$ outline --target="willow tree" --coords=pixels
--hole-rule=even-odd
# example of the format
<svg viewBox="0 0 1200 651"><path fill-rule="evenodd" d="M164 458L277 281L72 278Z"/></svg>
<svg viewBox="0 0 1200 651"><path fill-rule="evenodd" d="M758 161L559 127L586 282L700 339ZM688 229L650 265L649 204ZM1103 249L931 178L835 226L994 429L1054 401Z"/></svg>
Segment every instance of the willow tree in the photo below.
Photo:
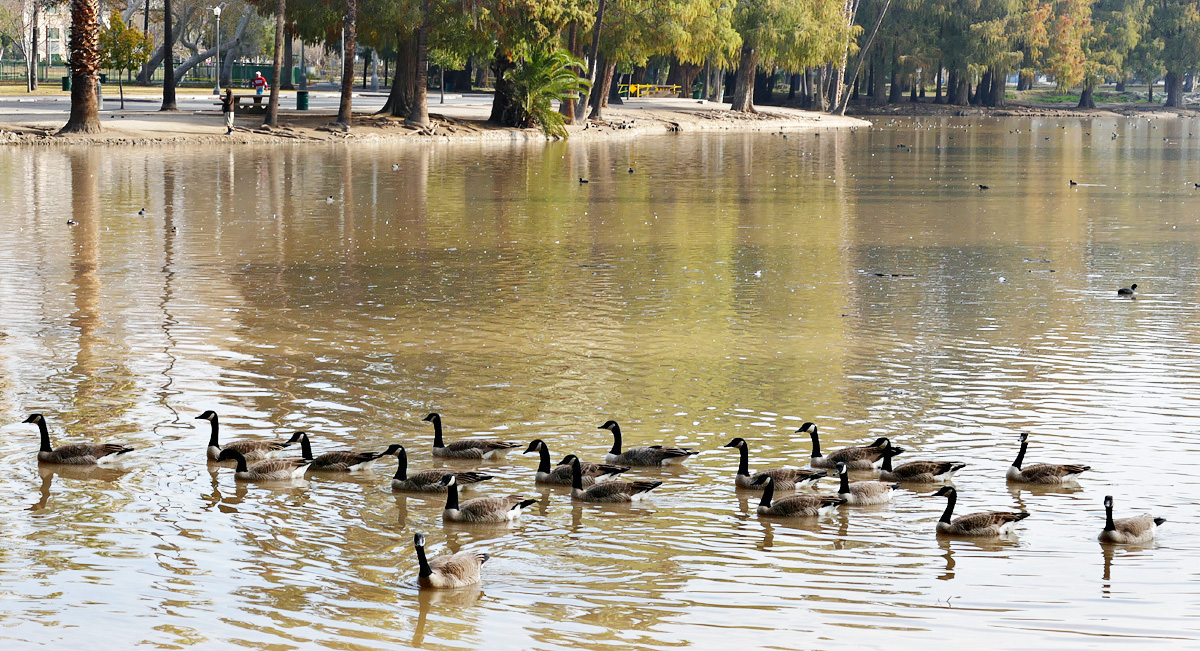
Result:
<svg viewBox="0 0 1200 651"><path fill-rule="evenodd" d="M1162 67L1166 72L1166 107L1183 108L1183 78L1186 73L1195 69L1200 65L1200 5L1194 0L1150 0L1153 10L1153 18L1150 22L1150 33L1162 43L1161 55Z"/></svg>
<svg viewBox="0 0 1200 651"><path fill-rule="evenodd" d="M101 129L98 114L97 82L101 55L99 44L100 25L98 0L72 0L71 5L70 51L72 88L71 93L71 109L68 121L59 133L98 133Z"/></svg>

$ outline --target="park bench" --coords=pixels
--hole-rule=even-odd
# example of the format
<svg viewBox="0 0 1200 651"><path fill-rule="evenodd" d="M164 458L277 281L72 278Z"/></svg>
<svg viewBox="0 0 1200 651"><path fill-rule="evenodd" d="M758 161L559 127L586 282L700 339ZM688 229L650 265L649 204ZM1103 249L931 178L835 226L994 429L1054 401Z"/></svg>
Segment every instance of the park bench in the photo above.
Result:
<svg viewBox="0 0 1200 651"><path fill-rule="evenodd" d="M247 94L234 95L234 111L235 115L246 115L261 114L265 115L267 111L267 104L265 100L269 100L269 95ZM221 106L220 101L216 105Z"/></svg>

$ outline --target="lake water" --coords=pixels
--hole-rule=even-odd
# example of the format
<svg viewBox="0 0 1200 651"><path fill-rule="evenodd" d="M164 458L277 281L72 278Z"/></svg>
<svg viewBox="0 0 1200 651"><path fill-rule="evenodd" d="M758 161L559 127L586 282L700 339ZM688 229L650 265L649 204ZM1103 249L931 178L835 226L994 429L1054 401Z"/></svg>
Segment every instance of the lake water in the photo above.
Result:
<svg viewBox="0 0 1200 651"><path fill-rule="evenodd" d="M875 129L791 135L684 135L597 144L186 148L0 148L0 510L0 636L6 648L86 644L94 648L478 648L589 649L906 647L924 641L1060 648L1115 647L1200 638L1200 518L1200 439L1200 122L1185 120L879 120ZM597 461L612 443L601 422L618 419L628 444L667 442L705 450L680 470L633 470L627 476L665 481L649 501L632 507L574 506L564 490L534 487L535 455L477 464L496 477L481 492L541 498L516 528L442 525L442 498L392 494L392 461L359 478L310 477L307 485L283 488L236 484L229 469L206 465L204 409L219 411L225 438L281 438L305 428L319 450L407 445L413 468L431 466L432 429L420 418L440 411L449 438L485 434L516 441L545 438L556 458L571 451ZM827 450L888 435L913 458L961 459L959 510L1028 510L1013 540L939 540L932 532L945 500L903 489L889 506L848 508L816 521L760 521L753 496L732 489L737 453L720 447L737 435L751 441L751 466L807 465L809 441L792 433L806 419L819 422ZM55 441L113 440L139 448L121 470L38 470L32 412L46 413ZM431 553L479 549L492 554L478 589L419 594L411 539L425 531ZM1021 431L1031 432L1030 459L1092 465L1075 489L1029 489L1004 482ZM1153 546L1116 550L1097 544L1106 493L1115 496L1118 517L1147 511L1169 519ZM1114 291L1136 281L1137 300L1119 299Z"/></svg>

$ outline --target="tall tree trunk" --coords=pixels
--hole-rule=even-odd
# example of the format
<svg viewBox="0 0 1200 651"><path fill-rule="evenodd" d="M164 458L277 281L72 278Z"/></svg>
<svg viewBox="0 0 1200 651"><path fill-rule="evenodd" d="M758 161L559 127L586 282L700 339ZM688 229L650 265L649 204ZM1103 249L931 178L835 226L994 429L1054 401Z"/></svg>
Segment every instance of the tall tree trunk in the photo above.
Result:
<svg viewBox="0 0 1200 651"><path fill-rule="evenodd" d="M498 46L491 67L495 80L495 93L489 121L500 126L523 127L526 117L516 101L514 95L515 90L511 81L506 78L506 73L516 66L509 53L501 51Z"/></svg>
<svg viewBox="0 0 1200 651"><path fill-rule="evenodd" d="M900 67L898 43L894 43L890 59L890 84L888 102L890 104L898 103L901 99L902 87L900 83Z"/></svg>
<svg viewBox="0 0 1200 651"><path fill-rule="evenodd" d="M616 63L611 63L607 69L604 84L605 100L602 105L606 108L610 105L623 105L624 103L619 91L621 74L616 71Z"/></svg>
<svg viewBox="0 0 1200 651"><path fill-rule="evenodd" d="M1003 107L1006 102L1006 82L1007 72L1002 69L997 69L993 71L991 82L991 97L988 105L994 107Z"/></svg>
<svg viewBox="0 0 1200 651"><path fill-rule="evenodd" d="M1184 75L1184 80L1182 89L1184 93L1189 93L1193 92L1194 88L1194 84L1195 74L1190 72Z"/></svg>
<svg viewBox="0 0 1200 651"><path fill-rule="evenodd" d="M871 93L873 105L881 106L886 105L888 100L887 95L884 69L886 61L886 54L881 51L877 53L872 78L872 86Z"/></svg>
<svg viewBox="0 0 1200 651"><path fill-rule="evenodd" d="M427 46L430 4L429 0L423 0L420 7L420 23L417 28L415 36L416 52L416 71L412 106L407 121L413 124L424 127L429 125L428 102L428 50Z"/></svg>
<svg viewBox="0 0 1200 651"><path fill-rule="evenodd" d="M575 125L575 105L576 99L571 97L563 97L560 101L559 111L564 117L564 123L568 125ZM575 56L578 48L578 21L572 21L568 29L567 50L573 56Z"/></svg>
<svg viewBox="0 0 1200 651"><path fill-rule="evenodd" d="M1183 101L1182 74L1176 71L1169 71L1165 77L1166 93L1167 96L1165 106L1175 108L1184 108Z"/></svg>
<svg viewBox="0 0 1200 651"><path fill-rule="evenodd" d="M943 100L943 70L941 61L939 61L935 77L936 86L935 103L941 104Z"/></svg>
<svg viewBox="0 0 1200 651"><path fill-rule="evenodd" d="M39 27L39 6L35 1L31 8L32 12L31 25L31 42L30 55L29 60L33 63L27 67L28 77L27 89L31 92L37 90L38 86L38 71L40 30Z"/></svg>
<svg viewBox="0 0 1200 651"><path fill-rule="evenodd" d="M96 133L101 130L98 114L97 82L100 58L99 45L99 0L71 0L71 28L70 43L72 84L70 117L59 133Z"/></svg>
<svg viewBox="0 0 1200 651"><path fill-rule="evenodd" d="M913 81L910 87L909 95L909 99L910 103L918 103L918 86L921 86L919 76Z"/></svg>
<svg viewBox="0 0 1200 651"><path fill-rule="evenodd" d="M738 65L735 75L735 82L731 110L742 112L756 113L753 103L753 85L758 58L757 48L744 41L742 46Z"/></svg>
<svg viewBox="0 0 1200 651"><path fill-rule="evenodd" d="M283 43L286 38L285 29L285 18L286 0L275 0L276 20L272 71L273 75L266 117L264 121L264 125L273 127L277 125L279 97L283 69Z"/></svg>
<svg viewBox="0 0 1200 651"><path fill-rule="evenodd" d="M173 50L174 38L172 30L172 15L171 0L164 0L164 45L165 49L164 64L163 99L160 111L177 111L175 87L176 83L175 78Z"/></svg>
<svg viewBox="0 0 1200 651"><path fill-rule="evenodd" d="M598 65L601 71L597 88L593 88L592 94L589 100L591 108L589 118L597 120L602 119L603 115L603 108L608 98L608 94L612 85L612 79L615 72L616 63L609 63L606 55L600 53Z"/></svg>
<svg viewBox="0 0 1200 651"><path fill-rule="evenodd" d="M340 102L336 122L347 127L351 126L352 116L352 96L354 76L354 58L356 46L357 12L357 0L345 0L346 11L344 23L345 34L344 38Z"/></svg>
<svg viewBox="0 0 1200 651"><path fill-rule="evenodd" d="M1123 76L1118 79L1115 85L1115 92L1122 93L1126 91L1126 80L1124 76Z"/></svg>
<svg viewBox="0 0 1200 651"><path fill-rule="evenodd" d="M589 88L582 93L580 105L585 107L589 105L589 100L596 81L599 52L599 44L604 15L606 10L607 0L599 0L593 31L592 42L589 50L588 65L588 74ZM600 102L591 102L597 113L592 117L599 117Z"/></svg>
<svg viewBox="0 0 1200 651"><path fill-rule="evenodd" d="M1155 79L1152 78L1148 80L1148 103L1154 103L1154 95L1153 91L1155 82Z"/></svg>
<svg viewBox="0 0 1200 651"><path fill-rule="evenodd" d="M281 90L294 90L293 73L294 64L293 47L293 42L294 38L291 34L287 34L284 40L283 65L284 70L281 82L277 80L277 84Z"/></svg>
<svg viewBox="0 0 1200 651"><path fill-rule="evenodd" d="M404 37L397 35L396 63L391 91L387 100L379 112L394 117L407 118L411 111L416 77L416 60L415 31Z"/></svg>
<svg viewBox="0 0 1200 651"><path fill-rule="evenodd" d="M1095 109L1095 104L1093 94L1094 86L1094 82L1088 81L1085 84L1081 92L1080 99L1077 105L1077 108L1086 109Z"/></svg>

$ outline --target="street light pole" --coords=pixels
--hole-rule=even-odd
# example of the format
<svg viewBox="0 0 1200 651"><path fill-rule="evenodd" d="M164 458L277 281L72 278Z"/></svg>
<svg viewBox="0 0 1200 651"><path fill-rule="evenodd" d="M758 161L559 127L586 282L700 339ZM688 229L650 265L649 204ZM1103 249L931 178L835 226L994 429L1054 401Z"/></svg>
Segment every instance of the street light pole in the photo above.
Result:
<svg viewBox="0 0 1200 651"><path fill-rule="evenodd" d="M213 95L220 96L221 59L220 56L220 18L225 2L219 5L211 8L216 18L216 46L215 67L216 71L214 83Z"/></svg>

